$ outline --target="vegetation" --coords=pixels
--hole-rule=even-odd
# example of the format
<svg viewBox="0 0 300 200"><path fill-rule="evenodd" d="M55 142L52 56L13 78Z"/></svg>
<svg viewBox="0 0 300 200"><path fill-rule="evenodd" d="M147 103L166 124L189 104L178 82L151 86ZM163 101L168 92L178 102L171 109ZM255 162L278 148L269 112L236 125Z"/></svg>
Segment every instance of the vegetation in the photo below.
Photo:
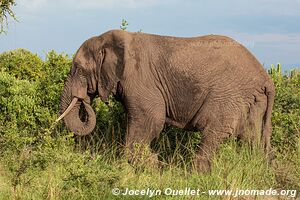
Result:
<svg viewBox="0 0 300 200"><path fill-rule="evenodd" d="M16 20L16 17L13 11L12 12L12 7L16 5L15 0L0 0L0 34L4 32L5 32L5 26L7 26L7 20L9 16Z"/></svg>
<svg viewBox="0 0 300 200"><path fill-rule="evenodd" d="M121 30L126 30L129 24L125 19L122 19L122 21L120 27Z"/></svg>
<svg viewBox="0 0 300 200"><path fill-rule="evenodd" d="M300 191L300 135L299 131L300 117L300 73L296 70L283 73L280 65L270 67L269 73L276 86L276 99L272 122L273 126L272 146L274 150L275 158L271 164L266 163L263 152L258 148L249 148L248 144L243 144L232 139L225 143L215 157L211 173L205 174L200 174L196 172L191 164L191 160L195 155L195 151L202 134L189 132L171 127L166 127L160 138L152 145L152 150L158 154L163 166L159 168L149 166L145 163L138 166L132 166L128 164L121 151L125 133L124 124L124 110L120 104L111 99L107 105L98 100L94 102L93 106L97 114L97 126L92 135L80 138L76 137L65 129L61 123L53 123L57 117L60 95L63 88L64 81L71 66L71 60L68 55L49 52L44 60L24 49L18 49L0 54L0 199L145 199L145 196L114 196L111 192L113 188L126 189L163 189L167 188L182 189L188 187L205 191L212 189L287 189ZM155 196L154 199L168 199L172 197L167 195ZM208 193L196 197L202 199L208 199ZM210 196L211 199L221 199L227 196ZM186 199L186 196L177 196L177 199Z"/></svg>

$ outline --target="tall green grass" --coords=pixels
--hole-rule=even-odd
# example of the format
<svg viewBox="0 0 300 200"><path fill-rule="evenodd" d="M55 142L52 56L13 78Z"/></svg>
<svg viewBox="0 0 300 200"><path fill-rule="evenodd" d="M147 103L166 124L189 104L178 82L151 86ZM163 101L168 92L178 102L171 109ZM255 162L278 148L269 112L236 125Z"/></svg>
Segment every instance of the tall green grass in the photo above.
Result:
<svg viewBox="0 0 300 200"><path fill-rule="evenodd" d="M264 153L259 149L252 149L245 145L238 145L235 141L231 140L223 145L213 161L212 171L207 174L202 174L195 171L174 165L166 166L162 168L154 168L145 166L141 168L130 166L124 158L109 158L109 152L103 154L91 155L90 152L81 152L75 151L71 145L67 147L60 147L52 149L41 149L37 152L31 152L27 149L23 149L20 155L11 155L10 159L1 159L1 163L6 169L13 165L17 165L15 170L10 170L2 171L1 178L6 180L1 187L0 192L1 196L6 198L29 199L124 199L133 199L129 196L114 196L111 192L112 188L118 188L124 191L126 188L135 189L144 189L148 188L164 190L165 188L182 189L187 187L206 191L214 189L263 189L276 188L276 170L265 161ZM51 154L51 160L41 163L37 159L45 154ZM290 174L295 166L291 166L284 171ZM198 197L203 200L208 198L207 194L203 194ZM171 196L157 196L156 199L167 199ZM278 160L278 164L283 165L285 161ZM136 199L145 199L141 196ZM179 198L177 199L185 199L186 197Z"/></svg>

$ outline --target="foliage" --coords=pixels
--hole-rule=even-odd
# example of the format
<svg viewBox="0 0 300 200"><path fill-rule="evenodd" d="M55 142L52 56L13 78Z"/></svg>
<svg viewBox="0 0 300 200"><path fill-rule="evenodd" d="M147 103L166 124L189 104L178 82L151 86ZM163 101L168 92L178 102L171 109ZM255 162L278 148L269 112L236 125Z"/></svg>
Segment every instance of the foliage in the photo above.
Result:
<svg viewBox="0 0 300 200"><path fill-rule="evenodd" d="M124 19L123 18L121 24L120 29L122 30L126 30L128 27L129 23Z"/></svg>
<svg viewBox="0 0 300 200"><path fill-rule="evenodd" d="M300 117L300 73L296 70L284 74L281 69L281 65L271 66L269 73L273 80L276 87L276 97L272 121L273 125L272 145L274 149L275 158L271 165L268 165L260 149L252 149L231 139L222 146L213 162L212 172L208 174L199 174L192 170L192 162L201 137L201 133L194 133L171 127L166 127L160 137L152 145L152 150L158 154L163 167L157 168L145 165L142 169L129 165L121 153L124 142L125 128L125 115L123 107L111 98L107 105L97 99L92 103L97 115L97 125L91 136L76 137L65 129L61 123L55 125L54 121L57 117L60 95L72 62L68 55L49 52L44 60L24 49L18 49L13 51L0 54L0 199L129 199L133 196L112 196L111 189L117 187L121 189L129 188L136 189L150 188L159 189L170 187L175 189L188 187L200 189L204 191L211 189L265 189L272 188L300 190L300 135L299 131ZM161 196L156 199L168 199L168 196ZM206 199L209 197L204 195L199 199ZM136 196L137 199L144 199L143 196Z"/></svg>
<svg viewBox="0 0 300 200"><path fill-rule="evenodd" d="M0 55L0 69L2 72L6 72L13 76L17 79L19 80L20 79L24 80L33 81L39 80L42 76L42 68L43 62L39 57L24 49L17 49L9 52L5 52Z"/></svg>
<svg viewBox="0 0 300 200"><path fill-rule="evenodd" d="M286 74L282 74L281 66L279 63L276 68L272 65L269 71L275 85L276 89L276 93L275 102L272 121L273 123L273 132L272 143L275 148L280 152L285 152L285 150L292 150L296 149L297 142L300 134L299 130L300 120L300 74L298 70L293 70Z"/></svg>
<svg viewBox="0 0 300 200"><path fill-rule="evenodd" d="M4 29L6 24L7 27L7 20L8 16L12 17L15 21L16 19L16 17L13 11L12 12L12 7L16 5L15 0L0 0L0 34L6 31Z"/></svg>
<svg viewBox="0 0 300 200"><path fill-rule="evenodd" d="M0 126L1 140L5 140L0 145L0 149L8 146L12 149L18 150L24 146L34 144L40 140L40 135L46 129L50 127L56 117L59 103L59 93L61 93L63 86L63 82L70 67L70 59L65 55L58 55L54 52L47 53L45 63L37 56L23 49L19 49L14 51L0 54L0 109L1 113L0 118Z"/></svg>

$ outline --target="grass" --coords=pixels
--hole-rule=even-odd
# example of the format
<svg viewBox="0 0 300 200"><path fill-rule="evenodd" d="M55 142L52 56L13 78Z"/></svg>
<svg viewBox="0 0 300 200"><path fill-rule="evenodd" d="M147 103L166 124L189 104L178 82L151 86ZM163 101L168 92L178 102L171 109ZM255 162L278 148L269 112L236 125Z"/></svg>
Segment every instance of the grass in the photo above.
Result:
<svg viewBox="0 0 300 200"><path fill-rule="evenodd" d="M72 145L60 145L51 149L45 148L38 151L31 151L25 148L19 155L11 154L11 159L1 159L0 172L0 198L3 199L145 199L145 196L114 196L111 191L115 187L125 192L126 188L133 189L148 189L163 190L167 188L178 189L190 188L205 191L217 189L267 189L271 188L282 189L296 189L300 192L300 149L288 158L278 156L270 166L266 161L263 152L257 148L252 149L246 144L240 145L236 142L232 140L222 145L213 162L212 172L206 174L202 174L179 165L171 165L161 168L154 168L146 165L142 168L136 168L128 164L125 158L117 158L108 152L105 154L92 154L88 151L82 152L73 149ZM226 196L208 196L208 194L202 194L199 196L189 196L188 199L226 199ZM154 199L171 199L175 196L164 195L154 196ZM176 196L176 199L186 199L188 196ZM41 161L41 157L47 157L46 154L52 158ZM12 163L18 163L15 170L11 168Z"/></svg>
<svg viewBox="0 0 300 200"><path fill-rule="evenodd" d="M0 162L0 198L1 200L4 199L9 199L7 198L11 197L11 188L10 177L8 175L6 169L2 165Z"/></svg>

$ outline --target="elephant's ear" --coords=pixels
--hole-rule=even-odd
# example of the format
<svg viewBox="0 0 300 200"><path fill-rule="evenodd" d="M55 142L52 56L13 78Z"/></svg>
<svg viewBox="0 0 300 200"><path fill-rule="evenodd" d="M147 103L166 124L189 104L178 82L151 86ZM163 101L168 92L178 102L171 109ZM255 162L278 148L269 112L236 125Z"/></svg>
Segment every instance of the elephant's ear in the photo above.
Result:
<svg viewBox="0 0 300 200"><path fill-rule="evenodd" d="M106 38L105 45L103 45L103 49L99 52L99 58L102 57L100 60L101 65L99 65L99 60L98 63L98 91L99 95L102 101L107 101L110 95L116 95L117 85L120 80L121 80L124 73L124 67L126 60L127 43L126 40L125 31L117 31L113 32Z"/></svg>

